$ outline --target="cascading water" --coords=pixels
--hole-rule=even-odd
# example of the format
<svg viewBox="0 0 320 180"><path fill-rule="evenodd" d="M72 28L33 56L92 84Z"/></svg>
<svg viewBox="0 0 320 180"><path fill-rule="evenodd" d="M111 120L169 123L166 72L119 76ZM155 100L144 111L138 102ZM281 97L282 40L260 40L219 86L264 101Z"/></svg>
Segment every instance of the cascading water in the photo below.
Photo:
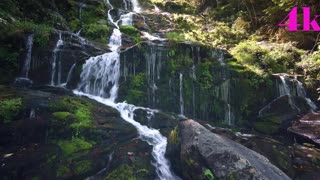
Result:
<svg viewBox="0 0 320 180"><path fill-rule="evenodd" d="M70 82L72 75L76 66L76 63L74 63L70 69L67 76L66 82L60 85L64 87L65 86Z"/></svg>
<svg viewBox="0 0 320 180"><path fill-rule="evenodd" d="M24 64L22 71L22 77L27 78L28 78L29 74L31 60L31 56L32 52L33 42L34 34L30 34L27 39L26 46L26 50L27 50L25 59Z"/></svg>
<svg viewBox="0 0 320 180"><path fill-rule="evenodd" d="M300 109L294 102L293 96L296 96L301 97L305 99L311 111L312 112L316 111L318 108L310 98L308 98L302 83L295 78L296 79L290 80L296 83L294 83L294 88L296 88L297 95L292 92L295 90L291 90L290 87L287 82L289 77L287 74L279 74L279 77L281 82L278 86L278 90L279 96L267 105L260 110L259 111L259 117L261 117L263 112L264 111L270 108L271 104L278 100L279 99L284 96L288 96L288 101L292 109L296 110L300 112L301 111Z"/></svg>
<svg viewBox="0 0 320 180"><path fill-rule="evenodd" d="M31 85L33 82L29 79L29 75L31 60L32 51L33 43L34 34L29 34L31 35L28 35L26 43L26 54L23 67L21 73L21 77L16 78L14 82L14 84L29 85Z"/></svg>
<svg viewBox="0 0 320 180"><path fill-rule="evenodd" d="M142 12L141 11L141 6L140 8L138 0L129 0L132 6L132 11L138 13Z"/></svg>
<svg viewBox="0 0 320 180"><path fill-rule="evenodd" d="M111 14L111 11L114 9L112 5L109 0L106 0L107 3L109 7L108 14L107 12L108 16L108 19L113 25L119 29L119 27L115 21L114 20Z"/></svg>
<svg viewBox="0 0 320 180"><path fill-rule="evenodd" d="M58 69L58 77L57 84L55 82L56 70L57 60L57 56L59 49L60 51L61 45L62 47L64 43L62 39L62 35L60 31L59 34L59 38L57 42L54 50L53 51L53 56L51 66L51 78L50 85L54 86L56 85L61 83L61 63L59 60Z"/></svg>
<svg viewBox="0 0 320 180"><path fill-rule="evenodd" d="M296 79L295 81L296 81L297 94L299 97L303 97L305 99L309 106L311 111L316 111L318 108L315 104L310 98L308 98L305 90L302 83Z"/></svg>
<svg viewBox="0 0 320 180"><path fill-rule="evenodd" d="M293 109L297 109L300 113L300 110L295 104L292 98L291 91L286 81L286 79L287 75L280 74L282 75L279 76L282 83L279 86L279 91L280 97L285 96L286 96L287 94L289 103L292 108Z"/></svg>
<svg viewBox="0 0 320 180"><path fill-rule="evenodd" d="M93 57L86 61L83 67L83 71L80 76L80 83L79 88L73 92L78 95L84 95L101 103L114 108L118 110L124 120L135 126L138 131L141 140L145 141L149 144L153 146L152 155L155 161L153 164L155 167L159 179L168 179L172 180L179 179L170 169L170 163L165 157L167 141L166 137L162 136L159 130L153 129L139 123L134 120L134 110L141 109L146 110L148 115L153 114L153 111L147 108L137 107L133 105L125 103L114 103L117 97L120 74L120 59L119 48L121 45L121 33L118 29L114 29L109 41L109 45L112 52L101 55L102 56Z"/></svg>
<svg viewBox="0 0 320 180"><path fill-rule="evenodd" d="M179 75L179 86L180 84L179 88L180 96L179 100L180 104L180 115L183 116L184 116L184 106L183 91L183 75L181 72Z"/></svg>

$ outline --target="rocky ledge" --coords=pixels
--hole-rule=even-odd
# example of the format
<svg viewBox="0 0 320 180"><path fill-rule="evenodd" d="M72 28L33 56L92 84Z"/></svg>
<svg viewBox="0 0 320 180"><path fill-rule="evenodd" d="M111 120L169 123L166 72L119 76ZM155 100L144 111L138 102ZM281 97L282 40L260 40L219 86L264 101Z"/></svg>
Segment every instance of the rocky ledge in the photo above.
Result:
<svg viewBox="0 0 320 180"><path fill-rule="evenodd" d="M178 127L172 131L169 137L167 153L172 160L173 167L179 167L176 171L185 179L203 179L207 178L212 179L214 178L225 179L291 179L276 167L269 162L265 157L231 140L225 137L213 133L198 123L192 120L187 120L180 123Z"/></svg>
<svg viewBox="0 0 320 180"><path fill-rule="evenodd" d="M289 133L293 134L294 138L298 141L302 140L307 141L316 145L319 147L320 147L320 113L308 113L300 119L294 122L293 122L292 126L288 128Z"/></svg>

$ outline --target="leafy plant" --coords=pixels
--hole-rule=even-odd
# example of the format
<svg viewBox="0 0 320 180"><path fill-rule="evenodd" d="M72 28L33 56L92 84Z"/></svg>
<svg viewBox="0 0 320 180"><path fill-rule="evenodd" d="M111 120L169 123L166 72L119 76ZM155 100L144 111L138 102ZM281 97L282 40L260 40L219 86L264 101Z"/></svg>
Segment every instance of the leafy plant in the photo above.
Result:
<svg viewBox="0 0 320 180"><path fill-rule="evenodd" d="M209 180L214 180L215 178L214 174L212 173L210 169L206 169L204 172L204 176Z"/></svg>
<svg viewBox="0 0 320 180"><path fill-rule="evenodd" d="M131 37L135 43L137 43L141 41L141 34L139 30L132 26L120 26L120 31L125 34Z"/></svg>
<svg viewBox="0 0 320 180"><path fill-rule="evenodd" d="M4 123L8 123L12 121L18 114L22 108L22 102L21 98L14 98L16 99L12 99L2 100L0 102L0 117L3 121Z"/></svg>

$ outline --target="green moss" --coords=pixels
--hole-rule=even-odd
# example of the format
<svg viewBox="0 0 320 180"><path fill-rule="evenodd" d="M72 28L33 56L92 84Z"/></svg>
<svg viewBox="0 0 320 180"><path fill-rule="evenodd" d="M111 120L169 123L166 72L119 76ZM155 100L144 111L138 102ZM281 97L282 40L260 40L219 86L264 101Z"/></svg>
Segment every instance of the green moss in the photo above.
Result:
<svg viewBox="0 0 320 180"><path fill-rule="evenodd" d="M49 107L51 111L58 111L53 115L56 116L60 116L62 119L64 115L65 116L67 117L67 115L74 117L75 121L73 121L71 125L69 126L77 131L78 134L79 128L88 127L92 124L92 122L91 111L93 106L85 100L73 97L65 97L63 98L59 99L50 103ZM65 113L60 113L63 112Z"/></svg>
<svg viewBox="0 0 320 180"><path fill-rule="evenodd" d="M259 131L266 134L273 134L277 132L278 131L281 124L281 120L279 118L275 117L269 117L264 119L263 119L255 123L254 128Z"/></svg>
<svg viewBox="0 0 320 180"><path fill-rule="evenodd" d="M78 174L82 174L88 171L89 169L90 171L91 163L92 165L91 161L87 160L82 160L84 161L77 162L75 165L75 169L74 169L77 175Z"/></svg>
<svg viewBox="0 0 320 180"><path fill-rule="evenodd" d="M101 42L106 42L106 39L110 31L110 29L107 25L93 24L88 24L90 25L85 25L83 28L83 32L84 36L92 40L95 40Z"/></svg>
<svg viewBox="0 0 320 180"><path fill-rule="evenodd" d="M133 169L132 167L126 164L123 164L118 167L118 168L114 170L109 174L107 176L105 179L106 180L136 180L136 177L134 176Z"/></svg>
<svg viewBox="0 0 320 180"><path fill-rule="evenodd" d="M131 37L134 42L137 43L141 42L141 32L140 34L139 30L132 26L120 26L120 31L125 34Z"/></svg>
<svg viewBox="0 0 320 180"><path fill-rule="evenodd" d="M94 143L93 142L89 142L82 138L74 138L71 140L59 140L55 142L62 150L63 151L65 155L69 155L73 153L78 151L85 150L92 148Z"/></svg>
<svg viewBox="0 0 320 180"><path fill-rule="evenodd" d="M70 168L68 168L68 167L63 165L59 165L56 171L56 176L58 177L62 177L66 174L71 172Z"/></svg>
<svg viewBox="0 0 320 180"><path fill-rule="evenodd" d="M299 54L298 50L289 47L283 48L286 44L282 46L276 44L272 44L273 48L271 49L265 45L261 45L254 41L247 41L239 43L236 47L231 50L231 54L240 62L244 65L248 67L259 74L263 72L272 73L276 73L285 72L289 69L294 69L294 59L299 59Z"/></svg>
<svg viewBox="0 0 320 180"><path fill-rule="evenodd" d="M204 175L206 178L206 179L210 180L214 180L215 178L215 176L210 169L205 169L204 174Z"/></svg>
<svg viewBox="0 0 320 180"><path fill-rule="evenodd" d="M140 177L144 177L148 175L150 173L149 170L145 169L140 169L136 171L137 176Z"/></svg>
<svg viewBox="0 0 320 180"><path fill-rule="evenodd" d="M22 109L22 102L21 98L17 98L13 99L5 99L0 101L0 118L1 118L3 123L8 123L12 121L19 113Z"/></svg>
<svg viewBox="0 0 320 180"><path fill-rule="evenodd" d="M212 63L209 61L204 61L206 62L201 62L198 66L197 73L197 77L199 77L198 79L198 83L200 83L201 87L203 87L205 89L210 89L213 85L213 79L212 75L211 70Z"/></svg>
<svg viewBox="0 0 320 180"><path fill-rule="evenodd" d="M193 61L189 55L190 51L191 50L187 49L184 51L175 51L174 49L170 49L168 55L169 53L169 71L171 76L174 76L176 72L183 72L186 68L187 67L191 67Z"/></svg>
<svg viewBox="0 0 320 180"><path fill-rule="evenodd" d="M183 33L175 32L169 32L165 34L165 37L174 42L182 42L186 41L184 36Z"/></svg>
<svg viewBox="0 0 320 180"><path fill-rule="evenodd" d="M170 144L178 144L182 141L181 140L179 136L179 131L178 127L176 127L170 132L168 140L169 145Z"/></svg>
<svg viewBox="0 0 320 180"><path fill-rule="evenodd" d="M145 73L140 73L136 75L135 75L130 82L129 87L128 93L126 98L129 103L134 103L138 105L143 105L146 101L146 94L145 92L147 81Z"/></svg>
<svg viewBox="0 0 320 180"><path fill-rule="evenodd" d="M52 114L54 115L53 116L57 119L60 120L64 120L71 116L72 116L72 114L68 112L56 112Z"/></svg>
<svg viewBox="0 0 320 180"><path fill-rule="evenodd" d="M75 97L64 97L57 100L53 101L50 102L49 107L51 111L58 112L60 111L65 112L75 113L79 108L82 109L89 109L93 107L86 101L82 99Z"/></svg>
<svg viewBox="0 0 320 180"><path fill-rule="evenodd" d="M51 31L52 33L53 27L50 26L46 24L38 24L28 21L16 21L13 25L11 29L12 32L10 33L16 34L20 32L21 33L34 33L35 35L34 42L39 45L41 46L45 46L49 42Z"/></svg>

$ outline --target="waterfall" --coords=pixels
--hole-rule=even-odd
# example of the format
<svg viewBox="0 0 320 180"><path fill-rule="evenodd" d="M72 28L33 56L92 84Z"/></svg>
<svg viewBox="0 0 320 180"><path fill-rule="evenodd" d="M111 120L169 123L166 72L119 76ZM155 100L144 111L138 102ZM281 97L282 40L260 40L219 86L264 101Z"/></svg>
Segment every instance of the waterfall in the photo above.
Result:
<svg viewBox="0 0 320 180"><path fill-rule="evenodd" d="M30 34L27 38L26 45L26 55L23 68L22 71L22 76L23 78L27 78L28 79L30 67L32 51L33 43L34 34Z"/></svg>
<svg viewBox="0 0 320 180"><path fill-rule="evenodd" d="M305 90L302 83L296 79L295 81L297 82L296 85L297 91L297 95L300 97L304 98L308 104L310 108L311 111L316 111L317 109L317 107L314 102L311 102L313 101L309 98L308 98Z"/></svg>
<svg viewBox="0 0 320 180"><path fill-rule="evenodd" d="M283 96L287 95L290 96L291 96L291 94L290 89L287 83L286 82L286 75L281 75L279 76L282 83L282 84L279 85L279 91L280 97Z"/></svg>
<svg viewBox="0 0 320 180"><path fill-rule="evenodd" d="M295 86L296 90L297 94L293 94L293 93L287 83L288 74L279 74L279 79L280 77L281 82L278 86L278 88L279 96L267 105L261 109L259 111L259 117L261 117L264 110L266 110L270 108L271 104L278 100L279 99L284 96L288 96L288 101L292 109L297 110L300 112L301 111L300 109L294 102L293 96L296 96L304 98L308 105L312 113L318 109L314 102L309 98L308 98L305 90L302 83L295 78L293 81L295 82Z"/></svg>
<svg viewBox="0 0 320 180"><path fill-rule="evenodd" d="M30 112L29 117L31 119L36 117L35 109L33 107Z"/></svg>
<svg viewBox="0 0 320 180"><path fill-rule="evenodd" d="M79 5L79 19L81 23L82 21L82 10L85 6L86 8L86 3L85 5L82 1Z"/></svg>
<svg viewBox="0 0 320 180"><path fill-rule="evenodd" d="M57 61L57 54L61 47L64 43L62 39L62 35L60 31L59 33L59 38L53 51L53 56L51 66L51 80L50 85L54 86L56 85L55 82L56 67ZM58 69L58 79L57 81L59 85L61 82L61 63L59 60Z"/></svg>
<svg viewBox="0 0 320 180"><path fill-rule="evenodd" d="M129 13L121 15L120 18L122 27L124 25L132 26L133 24L133 19L132 21L133 15L135 13L130 12Z"/></svg>
<svg viewBox="0 0 320 180"><path fill-rule="evenodd" d="M83 71L80 76L80 83L77 90L73 92L78 95L83 95L95 100L103 104L114 108L120 112L122 118L134 126L138 131L141 140L146 141L148 144L153 146L152 155L155 161L152 165L156 168L156 172L159 179L168 179L172 180L179 179L170 169L170 164L165 155L167 143L166 137L162 136L159 130L153 129L139 123L134 120L134 110L141 109L147 111L147 118L150 118L150 114L153 114L153 111L147 108L139 107L123 102L124 103L114 103L117 97L120 75L120 57L119 48L121 45L121 33L118 29L114 29L108 44L112 52L107 53L99 56L93 57L86 61L83 67ZM136 13L140 10L137 6L138 4L136 0L131 2ZM108 16L109 20L113 22L109 9ZM109 1L107 0L108 5L113 8ZM153 75L155 71L153 67Z"/></svg>
<svg viewBox="0 0 320 180"><path fill-rule="evenodd" d="M225 66L226 65L224 61L226 61L224 59L224 55L222 51L223 50L213 50L212 52L212 56L215 56L217 59L221 66Z"/></svg>
<svg viewBox="0 0 320 180"><path fill-rule="evenodd" d="M170 165L169 161L165 158L165 154L167 142L167 140L159 131L140 124L134 120L134 111L138 109L142 109L148 111L152 111L149 109L135 106L124 102L122 103L116 103L114 102L117 96L118 84L119 83L120 71L119 54L116 48L115 42L121 42L121 36L117 35L119 31L118 29L114 29L109 45L113 46L113 51L97 57L90 58L84 66L83 72L81 74L81 81L78 89L73 92L78 95L83 95L88 97L108 106L112 107L116 109L120 112L122 118L131 124L136 127L140 136L141 140L145 141L149 144L153 146L152 155L155 160L154 166L156 167L156 171L159 179L179 179L170 169ZM120 38L120 40L116 40L116 38Z"/></svg>
<svg viewBox="0 0 320 180"><path fill-rule="evenodd" d="M234 123L235 117L232 111L230 100L231 99L230 96L231 92L230 94L231 87L230 89L230 80L225 80L220 86L216 87L214 93L215 91L215 96L222 100L225 104L224 111L224 115L225 123L229 125L233 125Z"/></svg>
<svg viewBox="0 0 320 180"><path fill-rule="evenodd" d="M138 0L130 0L130 2L132 6L132 11L138 13L142 12L141 11L141 8L138 2Z"/></svg>
<svg viewBox="0 0 320 180"><path fill-rule="evenodd" d="M119 29L119 27L115 21L113 19L112 15L110 14L111 12L114 8L110 2L109 0L106 0L107 4L109 7L108 14L107 12L108 16L108 19L111 23L115 25L115 27Z"/></svg>
<svg viewBox="0 0 320 180"><path fill-rule="evenodd" d="M181 72L179 75L179 80L180 84L179 82L180 87L179 85L180 95L180 101L179 99L180 105L180 115L183 116L184 116L184 106L183 91L183 75Z"/></svg>
<svg viewBox="0 0 320 180"><path fill-rule="evenodd" d="M68 73L67 78L65 83L61 84L62 87L65 87L70 81L73 73L76 66L76 63L74 63L70 69Z"/></svg>
<svg viewBox="0 0 320 180"><path fill-rule="evenodd" d="M287 83L286 80L287 75L285 74L281 74L279 75L281 82L281 84L279 86L279 91L280 97L288 95L288 99L290 106L293 108L291 109L295 109L299 111L299 112L301 111L296 105L294 102L294 101L292 97L290 88Z"/></svg>

